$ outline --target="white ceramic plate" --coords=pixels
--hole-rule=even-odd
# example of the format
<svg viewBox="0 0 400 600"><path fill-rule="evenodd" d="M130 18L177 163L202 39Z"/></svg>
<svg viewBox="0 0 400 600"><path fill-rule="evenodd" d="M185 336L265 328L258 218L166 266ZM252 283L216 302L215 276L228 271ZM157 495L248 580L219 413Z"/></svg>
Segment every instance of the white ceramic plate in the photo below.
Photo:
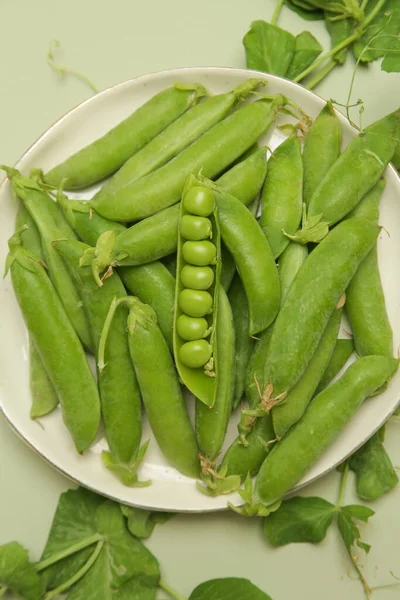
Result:
<svg viewBox="0 0 400 600"><path fill-rule="evenodd" d="M29 419L30 399L28 373L28 348L27 333L17 305L9 277L0 286L1 317L0 324L0 359L1 363L0 408L16 433L35 451L49 463L72 480L99 493L125 503L150 509L186 512L205 512L225 509L228 499L235 504L241 504L238 494L209 499L197 491L194 481L181 475L167 464L158 449L153 440L140 473L143 480L151 479L154 483L148 488L126 488L101 463L100 454L107 444L101 432L94 446L81 457L77 454L62 420L59 409L38 423ZM187 68L171 70L139 77L111 88L86 101L56 122L25 154L16 166L26 174L34 167L41 167L46 170L63 160L72 153L99 137L155 94L177 81L199 82L215 94L228 91L254 74L240 69L218 68ZM382 202L380 223L390 232L390 238L384 231L379 237L379 257L389 316L395 333L395 349L399 346L400 318L400 281L397 268L400 255L400 181L394 169L389 167L386 172L387 185ZM361 445L377 430L396 408L400 397L400 375L398 374L383 394L366 402L338 440L313 467L297 487L303 486L330 470ZM284 93L299 105L314 118L324 105L324 101L311 92L289 81L260 73L256 74L268 80L268 94ZM7 251L7 240L13 232L16 207L11 198L10 187L7 181L0 189L1 218L0 223L0 264L4 264ZM262 140L274 149L283 139L283 134L276 128ZM345 146L356 133L341 116ZM226 442L226 446L236 437L236 423L231 423ZM146 422L142 439L152 437ZM94 189L80 197L92 195Z"/></svg>

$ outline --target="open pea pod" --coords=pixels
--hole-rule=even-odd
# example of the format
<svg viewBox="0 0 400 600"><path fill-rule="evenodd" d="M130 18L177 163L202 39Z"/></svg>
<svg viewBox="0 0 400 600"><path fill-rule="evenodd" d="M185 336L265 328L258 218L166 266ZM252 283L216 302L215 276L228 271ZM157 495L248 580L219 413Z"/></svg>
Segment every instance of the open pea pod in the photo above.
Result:
<svg viewBox="0 0 400 600"><path fill-rule="evenodd" d="M210 407L214 406L217 387L218 369L216 338L216 323L221 264L221 253L220 234L216 208L216 203L213 191L203 185L199 179L192 175L188 178L183 192L180 213L178 243L174 323L174 355L179 374L185 386L202 402Z"/></svg>

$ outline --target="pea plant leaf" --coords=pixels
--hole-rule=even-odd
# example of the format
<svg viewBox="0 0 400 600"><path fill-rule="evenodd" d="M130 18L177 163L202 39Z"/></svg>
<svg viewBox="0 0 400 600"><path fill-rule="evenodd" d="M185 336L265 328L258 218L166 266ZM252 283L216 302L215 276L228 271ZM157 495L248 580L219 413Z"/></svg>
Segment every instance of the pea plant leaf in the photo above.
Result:
<svg viewBox="0 0 400 600"><path fill-rule="evenodd" d="M356 59L360 59L361 62L371 62L383 57L382 69L389 71L399 71L399 52L395 52L398 48L398 36L400 28L400 7L397 0L387 0L372 22L367 28L361 38L353 44L353 48ZM369 0L366 11L368 15L374 9L377 4L378 0Z"/></svg>
<svg viewBox="0 0 400 600"><path fill-rule="evenodd" d="M305 20L313 21L320 20L324 20L324 12L321 10L314 7L303 0L286 0L286 4L292 11L296 13L300 16Z"/></svg>
<svg viewBox="0 0 400 600"><path fill-rule="evenodd" d="M334 14L329 12L324 14L326 17L325 24L331 40L331 48L335 48L351 35L354 25L354 21L348 18L337 21L331 20ZM338 64L342 65L345 63L347 55L347 48L345 48L334 55L333 58Z"/></svg>
<svg viewBox="0 0 400 600"><path fill-rule="evenodd" d="M4 545L0 546L0 587L1 595L9 588L14 594L27 600L39 600L42 598L43 590L42 582L34 566L29 560L28 551L16 542L11 542Z"/></svg>
<svg viewBox="0 0 400 600"><path fill-rule="evenodd" d="M270 514L265 520L264 525L264 532L271 545L276 547L292 543L301 543L305 542L318 543L324 539L336 513L336 507L329 502L319 497L304 497L296 496L282 503L281 507L275 512Z"/></svg>
<svg viewBox="0 0 400 600"><path fill-rule="evenodd" d="M397 485L399 480L397 474L383 445L383 441L379 432L378 432L357 451L352 456L349 461L350 470L353 470L356 476L356 483L357 493L360 498L364 500L375 500L391 490Z"/></svg>
<svg viewBox="0 0 400 600"><path fill-rule="evenodd" d="M287 79L294 79L308 67L313 63L316 58L320 55L323 49L321 45L315 37L309 31L304 31L295 37L295 48L292 60L286 75Z"/></svg>
<svg viewBox="0 0 400 600"><path fill-rule="evenodd" d="M296 44L295 37L290 33L285 30L261 20L257 20L252 23L250 29L243 38L243 43L245 48L247 68L281 76L285 76L293 59Z"/></svg>
<svg viewBox="0 0 400 600"><path fill-rule="evenodd" d="M374 511L365 507L352 505L354 506L341 507L338 513L337 518L338 525L342 538L353 564L357 563L355 561L353 548L356 545L367 553L369 552L370 546L361 541L360 532L358 527L354 520L355 519L367 522L370 516L374 515Z"/></svg>
<svg viewBox="0 0 400 600"><path fill-rule="evenodd" d="M130 533L134 536L139 538L146 539L150 537L157 523L158 524L162 524L169 520L173 516L171 513L161 512L154 512L147 510L135 508L120 504L121 513L127 518L127 526Z"/></svg>
<svg viewBox="0 0 400 600"><path fill-rule="evenodd" d="M248 580L239 578L225 578L207 581L197 586L190 596L188 600L271 600L270 596L263 592Z"/></svg>

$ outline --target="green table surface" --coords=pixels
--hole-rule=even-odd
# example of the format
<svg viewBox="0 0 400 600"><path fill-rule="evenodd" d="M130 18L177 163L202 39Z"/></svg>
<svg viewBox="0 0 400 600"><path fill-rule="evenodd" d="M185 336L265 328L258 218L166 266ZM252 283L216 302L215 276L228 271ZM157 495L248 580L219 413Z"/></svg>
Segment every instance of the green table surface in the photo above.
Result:
<svg viewBox="0 0 400 600"><path fill-rule="evenodd" d="M90 95L89 87L74 77L60 79L46 64L46 55L51 39L60 39L59 61L84 72L102 89L140 74L181 66L222 66L245 67L245 59L241 41L252 20L270 18L275 4L273 0L112 0L0 0L0 51L2 71L0 101L0 163L13 164L36 138L64 113ZM271 548L262 535L261 520L249 520L227 513L191 516L179 515L157 529L148 544L160 561L164 580L184 595L188 595L195 585L207 579L228 576L248 577L276 600L338 600L362 600L363 593L347 559L344 548L333 527L321 545L292 545L279 549ZM38 558L44 544L59 494L72 484L45 463L18 439L0 415L0 544L15 539L28 547L34 560ZM370 554L360 559L371 586L393 582L390 571L400 576L400 488L372 505L376 513L369 525L361 527L364 539L373 546ZM359 70L352 97L365 99L364 123L368 123L397 108L400 95L399 75L381 72L378 64L371 68ZM345 103L354 65L352 61L343 68L337 68L316 90L321 96ZM307 27L328 47L329 41L321 23L306 23L285 8L278 23L296 33ZM338 495L339 474L332 473L304 489L304 495L320 495L333 502ZM387 448L395 465L400 465L400 424L389 423L387 435ZM374 592L374 600L391 600L400 597L400 587ZM356 501L352 476L345 497L350 502Z"/></svg>

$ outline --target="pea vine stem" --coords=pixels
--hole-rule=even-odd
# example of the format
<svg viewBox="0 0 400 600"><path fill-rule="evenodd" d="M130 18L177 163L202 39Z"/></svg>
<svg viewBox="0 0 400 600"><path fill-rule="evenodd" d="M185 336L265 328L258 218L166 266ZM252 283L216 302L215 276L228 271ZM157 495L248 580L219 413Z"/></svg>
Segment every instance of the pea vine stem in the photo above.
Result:
<svg viewBox="0 0 400 600"><path fill-rule="evenodd" d="M174 590L163 581L161 579L159 583L159 588L166 592L169 596L175 600L187 600L187 599Z"/></svg>
<svg viewBox="0 0 400 600"><path fill-rule="evenodd" d="M284 4L285 0L278 0L278 1L271 19L271 23L272 25L276 25L281 11Z"/></svg>
<svg viewBox="0 0 400 600"><path fill-rule="evenodd" d="M84 539L77 543L72 545L61 551L51 555L50 557L36 564L35 567L36 571L39 572L67 557L98 542L102 540L101 534L97 533L89 537Z"/></svg>
<svg viewBox="0 0 400 600"><path fill-rule="evenodd" d="M349 470L349 466L346 462L344 469L341 480L341 482L338 499L336 506L337 510L338 509L342 506L344 494L347 482Z"/></svg>
<svg viewBox="0 0 400 600"><path fill-rule="evenodd" d="M315 88L337 65L338 63L332 59L330 59L328 63L308 82L306 87L311 90Z"/></svg>
<svg viewBox="0 0 400 600"><path fill-rule="evenodd" d="M365 30L374 19L386 2L386 0L378 0L378 1L374 8L352 35L347 38L342 42L319 58L293 80L297 82L300 81L309 75L317 68L322 65L333 56L360 38Z"/></svg>
<svg viewBox="0 0 400 600"><path fill-rule="evenodd" d="M54 56L54 50L60 47L60 42L57 40L53 40L50 45L50 47L47 56L47 61L50 67L53 69L62 77L67 73L74 75L79 78L87 84L92 90L94 94L98 94L99 90L95 84L85 75L79 71L64 65L62 65L56 62Z"/></svg>

